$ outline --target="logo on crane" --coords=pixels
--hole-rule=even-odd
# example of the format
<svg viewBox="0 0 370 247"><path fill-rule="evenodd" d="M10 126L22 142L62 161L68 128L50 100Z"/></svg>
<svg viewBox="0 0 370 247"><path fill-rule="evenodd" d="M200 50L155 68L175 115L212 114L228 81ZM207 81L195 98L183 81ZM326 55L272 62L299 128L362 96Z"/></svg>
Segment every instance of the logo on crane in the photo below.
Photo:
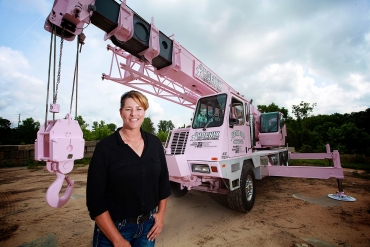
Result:
<svg viewBox="0 0 370 247"><path fill-rule="evenodd" d="M231 133L231 138L233 138L237 136L239 136L243 138L244 139L245 139L245 135L244 132L243 132L239 130L236 130Z"/></svg>
<svg viewBox="0 0 370 247"><path fill-rule="evenodd" d="M195 60L195 64L196 68L194 72L195 72L195 77L196 77L206 83L219 92L223 91L222 90L222 82L220 78L219 78L213 73L206 68L203 64L199 63L199 65Z"/></svg>
<svg viewBox="0 0 370 247"><path fill-rule="evenodd" d="M218 140L219 138L220 131L213 131L211 132L197 132L192 136L191 137L191 141L208 140Z"/></svg>

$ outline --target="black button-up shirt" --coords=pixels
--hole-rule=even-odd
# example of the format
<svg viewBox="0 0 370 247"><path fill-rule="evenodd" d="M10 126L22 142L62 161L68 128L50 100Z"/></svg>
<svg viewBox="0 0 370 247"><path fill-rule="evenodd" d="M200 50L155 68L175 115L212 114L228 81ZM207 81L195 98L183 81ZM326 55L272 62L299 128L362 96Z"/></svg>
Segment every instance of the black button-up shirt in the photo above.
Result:
<svg viewBox="0 0 370 247"><path fill-rule="evenodd" d="M141 130L141 134L144 141L144 149L140 158L128 145L123 142L118 129L116 132L100 141L96 146L89 167L88 172L86 192L86 200L91 219L92 219L108 210L113 220L118 221L148 213L158 206L160 200L167 198L170 194L169 175L163 147L159 139L155 136Z"/></svg>

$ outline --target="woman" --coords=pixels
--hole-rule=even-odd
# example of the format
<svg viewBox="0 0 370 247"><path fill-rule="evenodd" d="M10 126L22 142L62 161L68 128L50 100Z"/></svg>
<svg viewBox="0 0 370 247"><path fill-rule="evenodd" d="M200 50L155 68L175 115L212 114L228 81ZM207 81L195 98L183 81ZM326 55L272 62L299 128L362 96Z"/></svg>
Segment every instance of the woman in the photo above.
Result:
<svg viewBox="0 0 370 247"><path fill-rule="evenodd" d="M169 175L162 144L157 137L140 129L145 117L145 113L149 106L147 98L138 91L130 91L122 95L120 103L120 114L124 125L114 133L100 141L96 146L88 171L86 195L87 199L87 205L91 219L95 221L93 246L154 246L155 240L163 228L167 199L170 194Z"/></svg>

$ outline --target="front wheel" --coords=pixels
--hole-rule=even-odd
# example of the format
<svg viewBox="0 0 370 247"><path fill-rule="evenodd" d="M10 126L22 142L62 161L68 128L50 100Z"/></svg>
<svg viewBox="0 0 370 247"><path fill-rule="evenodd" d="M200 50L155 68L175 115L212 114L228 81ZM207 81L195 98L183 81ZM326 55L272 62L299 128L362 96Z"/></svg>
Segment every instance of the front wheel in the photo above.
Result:
<svg viewBox="0 0 370 247"><path fill-rule="evenodd" d="M181 197L185 195L188 191L188 190L185 186L182 190L181 188L181 184L174 182L170 181L171 192L174 196L179 197Z"/></svg>
<svg viewBox="0 0 370 247"><path fill-rule="evenodd" d="M228 202L229 206L233 209L241 212L246 213L252 209L254 205L255 197L256 194L255 177L253 170L253 166L249 162L246 164L244 164L240 179L240 188L228 192L227 197Z"/></svg>

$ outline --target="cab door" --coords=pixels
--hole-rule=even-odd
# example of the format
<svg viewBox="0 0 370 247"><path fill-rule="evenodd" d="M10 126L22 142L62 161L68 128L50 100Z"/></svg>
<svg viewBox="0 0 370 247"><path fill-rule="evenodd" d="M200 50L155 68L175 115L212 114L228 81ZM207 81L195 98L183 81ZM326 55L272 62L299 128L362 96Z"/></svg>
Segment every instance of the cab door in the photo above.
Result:
<svg viewBox="0 0 370 247"><path fill-rule="evenodd" d="M246 120L244 103L238 99L233 97L231 101L229 112L228 140L229 146L229 157L237 157L242 156L247 154L247 147L251 145L249 141L250 132L246 124Z"/></svg>

